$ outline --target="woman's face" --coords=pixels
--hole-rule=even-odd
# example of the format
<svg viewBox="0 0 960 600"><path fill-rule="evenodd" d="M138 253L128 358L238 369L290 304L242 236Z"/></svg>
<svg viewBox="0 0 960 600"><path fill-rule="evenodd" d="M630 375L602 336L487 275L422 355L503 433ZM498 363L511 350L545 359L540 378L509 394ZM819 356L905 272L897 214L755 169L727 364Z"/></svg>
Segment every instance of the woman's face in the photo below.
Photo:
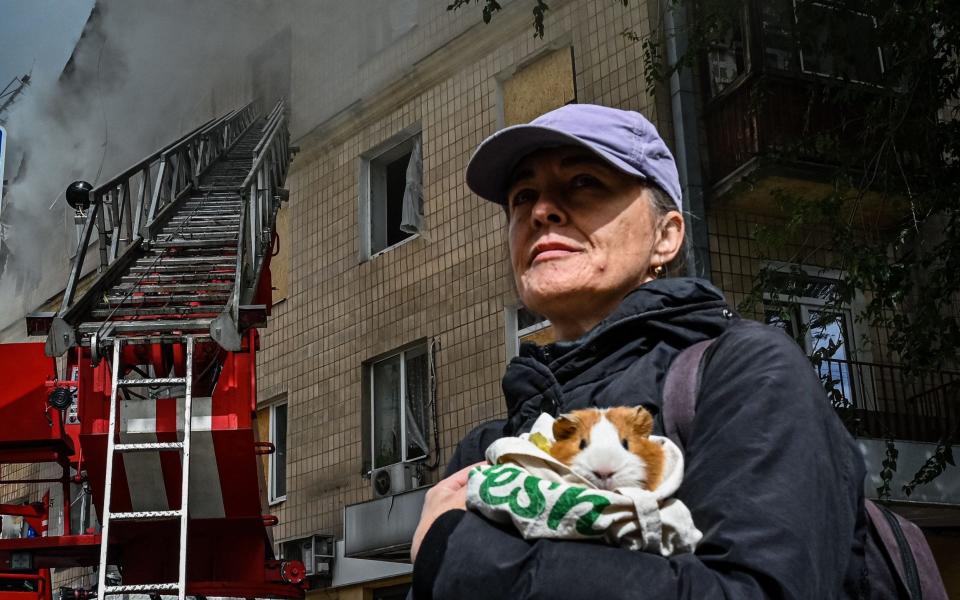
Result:
<svg viewBox="0 0 960 600"><path fill-rule="evenodd" d="M514 171L508 191L509 246L517 289L524 305L552 320L560 339L574 339L596 324L616 307L628 292L652 278L652 268L669 261L658 253L659 227L648 190L640 180L620 172L589 151L574 147L541 150L524 158Z"/></svg>

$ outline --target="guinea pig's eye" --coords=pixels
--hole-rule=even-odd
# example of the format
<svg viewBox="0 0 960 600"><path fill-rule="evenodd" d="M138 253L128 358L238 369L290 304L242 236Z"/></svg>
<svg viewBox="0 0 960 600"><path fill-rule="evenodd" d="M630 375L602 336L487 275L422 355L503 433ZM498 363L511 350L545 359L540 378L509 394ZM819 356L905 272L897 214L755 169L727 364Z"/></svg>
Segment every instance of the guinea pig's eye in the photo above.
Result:
<svg viewBox="0 0 960 600"><path fill-rule="evenodd" d="M628 441L625 437L623 440L622 438L622 445L624 449L629 450L629 446Z"/></svg>
<svg viewBox="0 0 960 600"><path fill-rule="evenodd" d="M579 448L582 450L586 448L587 446L588 445L586 440L585 439L581 439L579 444Z"/></svg>

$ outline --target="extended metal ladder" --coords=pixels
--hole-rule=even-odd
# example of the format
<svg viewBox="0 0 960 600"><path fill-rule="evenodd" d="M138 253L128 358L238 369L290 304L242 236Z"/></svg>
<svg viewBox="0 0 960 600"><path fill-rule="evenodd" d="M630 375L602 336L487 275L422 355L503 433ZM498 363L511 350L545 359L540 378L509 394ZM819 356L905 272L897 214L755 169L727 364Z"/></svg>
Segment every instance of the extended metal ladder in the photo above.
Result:
<svg viewBox="0 0 960 600"><path fill-rule="evenodd" d="M278 102L266 118L256 117L253 104L202 127L92 191L80 248L88 248L94 228L100 233L101 273L74 302L86 252L77 252L60 311L49 322L47 353L58 357L74 346L87 347L93 366L112 353L112 380L98 580L100 596L124 594L176 595L183 600L187 592L187 564L188 492L193 386L205 390L204 367L193 363L195 349L199 359L210 359L213 344L233 353L243 350L243 334L266 319L261 278L271 255L276 211L287 196L283 187L291 156L284 101ZM110 537L111 523L174 520L180 520L178 581L107 586L110 544L123 545ZM131 512L113 512L114 464L118 453L182 452L181 506L176 510L144 510L149 505L131 506ZM120 390L154 385L185 386L185 404L182 442L118 443L117 417L122 409L119 402L156 402L151 397L139 400ZM186 364L182 378L168 377L163 357L151 363L155 371L139 378L121 379L125 372L123 346L146 344L157 349L186 346Z"/></svg>
<svg viewBox="0 0 960 600"><path fill-rule="evenodd" d="M145 594L176 593L179 600L184 600L186 592L187 547L189 496L190 446L192 426L192 389L194 336L188 335L183 338L186 345L186 361L184 377L162 378L140 378L120 379L123 338L118 337L113 339L112 385L110 405L109 430L107 441L107 458L98 578L99 597L118 594ZM155 521L179 518L180 525L179 538L178 581L146 584L106 586L110 525L112 521ZM182 459L181 499L179 508L175 510L124 512L111 512L114 463L118 452L181 451ZM121 389L157 385L184 386L184 409L183 438L180 442L115 443L118 408L118 395ZM144 402L155 401L144 398Z"/></svg>

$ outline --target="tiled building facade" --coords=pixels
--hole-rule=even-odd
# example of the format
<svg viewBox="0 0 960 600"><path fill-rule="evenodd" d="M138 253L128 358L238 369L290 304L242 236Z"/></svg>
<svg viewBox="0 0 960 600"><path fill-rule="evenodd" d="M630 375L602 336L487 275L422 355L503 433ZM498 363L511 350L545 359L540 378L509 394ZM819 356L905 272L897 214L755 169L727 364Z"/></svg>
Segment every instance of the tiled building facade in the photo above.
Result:
<svg viewBox="0 0 960 600"><path fill-rule="evenodd" d="M575 81L576 101L609 104L642 111L668 132L670 126L638 77L639 47L619 35L626 23L646 27L645 6L625 9L602 2L582 2L553 7L545 40L533 39L525 7L498 17L490 27L480 24L464 34L480 42L493 36L499 42L486 56L463 52L457 59L445 58L435 86L403 90L385 111L358 114L337 129L303 139L288 182L291 193L286 210L290 229L281 239L289 251L290 285L263 335L258 384L262 400L284 397L289 404L288 498L276 511L281 518L280 538L324 530L340 534L341 506L371 498L370 482L362 477L362 363L421 339L435 341L436 406L440 437L440 460L443 465L460 438L477 424L504 414L499 380L508 357L506 315L517 303L505 242L505 220L501 210L470 193L462 176L468 160L478 143L503 124L503 81L539 68L537 61L558 51L572 53L573 71L555 73ZM423 191L426 227L419 235L368 259L361 259L358 207L361 156L401 131L419 130L423 147ZM547 97L535 110L554 108Z"/></svg>

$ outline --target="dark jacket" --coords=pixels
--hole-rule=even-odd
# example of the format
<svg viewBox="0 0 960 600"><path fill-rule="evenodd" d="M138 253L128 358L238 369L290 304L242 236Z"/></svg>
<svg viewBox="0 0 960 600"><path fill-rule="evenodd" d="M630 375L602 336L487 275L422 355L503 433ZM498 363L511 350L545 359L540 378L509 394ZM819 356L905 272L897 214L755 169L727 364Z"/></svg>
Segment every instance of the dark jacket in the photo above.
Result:
<svg viewBox="0 0 960 600"><path fill-rule="evenodd" d="M698 340L719 337L705 355L696 415L689 431L684 482L676 494L688 507L704 537L696 553L666 557L593 543L549 540L525 540L509 527L494 524L473 512L448 511L428 531L413 571L415 599L636 599L734 599L785 598L809 600L856 597L863 579L863 463L853 441L835 414L809 362L795 342L777 329L738 319L715 288L697 279L669 279L649 282L628 295L616 311L577 341L527 348L510 363L502 383L508 409L508 420L478 427L459 445L447 473L483 459L483 451L495 439L527 430L540 412L564 412L575 408L643 404L656 415L659 411L662 383L669 364L679 351Z"/></svg>

